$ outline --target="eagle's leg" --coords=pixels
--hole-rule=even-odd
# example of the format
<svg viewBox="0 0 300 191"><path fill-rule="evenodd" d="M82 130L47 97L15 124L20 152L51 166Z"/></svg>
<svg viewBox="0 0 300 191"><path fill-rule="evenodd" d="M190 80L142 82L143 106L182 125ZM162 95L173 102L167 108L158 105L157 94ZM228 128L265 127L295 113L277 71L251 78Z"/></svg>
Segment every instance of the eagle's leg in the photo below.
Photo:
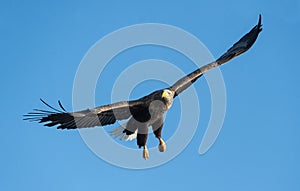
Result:
<svg viewBox="0 0 300 191"><path fill-rule="evenodd" d="M149 153L146 145L145 144L143 151L143 157L146 161L149 157Z"/></svg>
<svg viewBox="0 0 300 191"><path fill-rule="evenodd" d="M159 143L158 148L160 152L165 152L166 150L166 145L164 141L161 136L162 125L161 127L154 131L154 133L156 137L157 139L158 137Z"/></svg>
<svg viewBox="0 0 300 191"><path fill-rule="evenodd" d="M163 139L161 138L159 138L159 143L160 141L158 148L160 152L165 152L166 150L166 145Z"/></svg>
<svg viewBox="0 0 300 191"><path fill-rule="evenodd" d="M152 126L154 133L154 134L159 141L159 145L158 148L160 152L165 152L166 150L166 144L162 138L161 135L162 130L163 126L163 120L161 117L159 120L155 122Z"/></svg>
<svg viewBox="0 0 300 191"><path fill-rule="evenodd" d="M148 127L145 128L147 129L143 129L142 133L141 130L138 130L138 132L141 132L137 134L137 144L139 147L139 148L143 147L143 157L146 161L149 157L149 154L146 144L148 136Z"/></svg>

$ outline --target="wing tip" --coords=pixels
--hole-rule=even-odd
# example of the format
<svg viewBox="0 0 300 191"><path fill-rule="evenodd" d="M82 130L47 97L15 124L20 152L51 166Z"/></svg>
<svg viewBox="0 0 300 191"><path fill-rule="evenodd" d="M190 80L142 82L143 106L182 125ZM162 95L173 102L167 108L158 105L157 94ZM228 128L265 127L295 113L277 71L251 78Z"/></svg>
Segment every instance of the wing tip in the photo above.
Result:
<svg viewBox="0 0 300 191"><path fill-rule="evenodd" d="M52 110L54 111L38 109L33 109L33 111L23 115L23 120L32 122L36 122L40 123L51 122L43 125L46 126L50 127L59 124L56 122L49 118L49 116L53 116L57 114L63 114L67 113L60 101L58 101L59 106L61 110L55 108L46 102L44 99L40 98L40 100L41 102Z"/></svg>
<svg viewBox="0 0 300 191"><path fill-rule="evenodd" d="M262 30L262 24L261 23L262 19L262 15L260 14L259 13L259 18L257 26L258 27L258 31L261 32Z"/></svg>

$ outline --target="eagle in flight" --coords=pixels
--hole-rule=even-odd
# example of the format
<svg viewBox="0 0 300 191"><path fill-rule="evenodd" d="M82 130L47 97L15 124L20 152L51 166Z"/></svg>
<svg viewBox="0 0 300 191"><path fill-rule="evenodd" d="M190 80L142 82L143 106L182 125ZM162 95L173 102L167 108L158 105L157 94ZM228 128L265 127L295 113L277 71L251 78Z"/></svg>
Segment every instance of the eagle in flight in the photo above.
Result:
<svg viewBox="0 0 300 191"><path fill-rule="evenodd" d="M43 125L50 127L57 125L57 129L72 129L87 128L99 126L104 126L115 123L116 121L129 119L126 123L118 127L111 131L112 136L116 138L118 137L122 140L132 140L136 138L138 147L143 149L143 158L148 160L149 154L146 144L148 135L148 127L152 127L155 136L159 142L158 149L163 153L166 149L166 145L161 134L164 123L163 117L165 112L172 106L173 99L190 86L206 72L225 63L243 53L249 49L253 45L262 29L261 20L261 15L259 15L259 20L257 25L255 26L226 52L216 60L204 66L199 68L186 76L180 79L170 87L156 91L137 100L123 101L94 108L75 112L67 112L59 101L58 102L61 110L56 109L41 99L42 102L51 109L51 111L38 109L34 109L34 111L24 115L24 120L37 121L40 123L46 123Z"/></svg>

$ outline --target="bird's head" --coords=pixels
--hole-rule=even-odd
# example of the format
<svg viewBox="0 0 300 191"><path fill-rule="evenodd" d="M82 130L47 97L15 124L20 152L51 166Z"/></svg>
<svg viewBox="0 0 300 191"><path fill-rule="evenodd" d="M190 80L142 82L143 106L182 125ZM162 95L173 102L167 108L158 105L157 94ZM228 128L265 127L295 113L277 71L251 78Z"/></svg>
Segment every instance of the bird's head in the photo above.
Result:
<svg viewBox="0 0 300 191"><path fill-rule="evenodd" d="M168 89L164 89L162 93L161 97L164 101L169 109L170 106L171 107L173 101L174 93L174 92Z"/></svg>
<svg viewBox="0 0 300 191"><path fill-rule="evenodd" d="M160 96L164 99L173 99L174 94L171 90L167 89L164 89L162 93L162 96Z"/></svg>

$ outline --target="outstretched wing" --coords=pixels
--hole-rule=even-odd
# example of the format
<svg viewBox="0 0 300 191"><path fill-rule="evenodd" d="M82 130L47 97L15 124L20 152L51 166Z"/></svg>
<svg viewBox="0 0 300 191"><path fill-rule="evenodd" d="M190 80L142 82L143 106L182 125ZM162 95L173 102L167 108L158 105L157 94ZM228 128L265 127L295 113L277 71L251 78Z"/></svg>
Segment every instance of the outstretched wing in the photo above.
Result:
<svg viewBox="0 0 300 191"><path fill-rule="evenodd" d="M253 45L257 38L259 34L262 30L261 19L261 15L259 15L259 20L257 25L252 28L250 32L249 32L245 35L237 42L230 48L228 49L226 53L224 53L221 57L217 59L217 61L219 64L220 65L245 52Z"/></svg>
<svg viewBox="0 0 300 191"><path fill-rule="evenodd" d="M219 58L215 61L204 66L198 69L177 81L177 82L169 88L174 91L175 91L174 97L175 97L190 86L193 83L205 73L211 69L221 65L227 62L233 58L245 52L253 45L262 29L261 20L261 15L259 15L259 20L257 25L255 26L245 35L237 42L225 53Z"/></svg>
<svg viewBox="0 0 300 191"><path fill-rule="evenodd" d="M36 109L34 111L24 115L24 120L34 121L38 121L40 123L47 123L44 125L49 127L57 125L57 129L68 129L85 128L99 126L103 126L115 123L117 120L121 120L128 119L131 115L132 112L138 112L139 108L144 103L138 100L134 101L127 101L119 102L112 104L102 106L91 109L88 109L76 112L67 112L63 107L59 100L58 102L61 110L56 109L45 102L41 99L42 102L53 110L51 111Z"/></svg>

